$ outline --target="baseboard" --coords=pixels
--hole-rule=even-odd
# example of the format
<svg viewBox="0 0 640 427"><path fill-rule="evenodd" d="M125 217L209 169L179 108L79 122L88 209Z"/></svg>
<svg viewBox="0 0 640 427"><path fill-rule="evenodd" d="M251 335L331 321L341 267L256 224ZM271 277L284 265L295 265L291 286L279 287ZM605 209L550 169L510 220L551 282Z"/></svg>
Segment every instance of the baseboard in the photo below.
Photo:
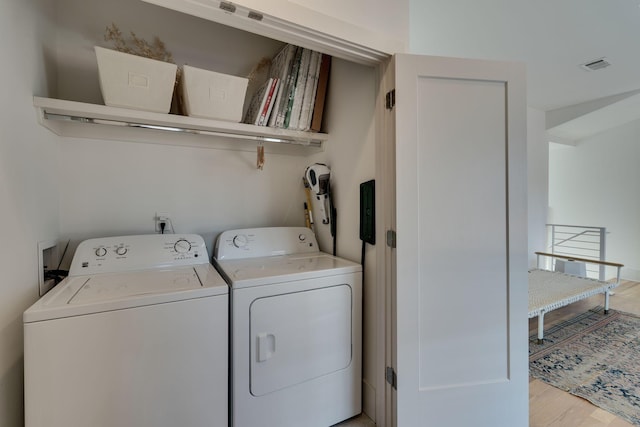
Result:
<svg viewBox="0 0 640 427"><path fill-rule="evenodd" d="M640 281L640 270L629 268L623 267L621 270L621 277L623 280Z"/></svg>
<svg viewBox="0 0 640 427"><path fill-rule="evenodd" d="M376 422L376 397L375 388L365 380L363 380L363 411L372 421Z"/></svg>

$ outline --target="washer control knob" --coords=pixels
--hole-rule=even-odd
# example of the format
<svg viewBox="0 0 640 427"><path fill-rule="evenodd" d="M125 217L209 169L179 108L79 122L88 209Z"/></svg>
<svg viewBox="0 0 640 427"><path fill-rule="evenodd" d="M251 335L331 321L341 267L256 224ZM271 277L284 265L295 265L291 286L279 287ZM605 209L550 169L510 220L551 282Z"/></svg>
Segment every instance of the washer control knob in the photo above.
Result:
<svg viewBox="0 0 640 427"><path fill-rule="evenodd" d="M248 239L246 235L240 234L233 237L233 245L238 248L242 248L246 246L248 243Z"/></svg>
<svg viewBox="0 0 640 427"><path fill-rule="evenodd" d="M185 239L178 239L174 245L174 248L177 253L186 253L190 251L191 249L191 245L189 241Z"/></svg>
<svg viewBox="0 0 640 427"><path fill-rule="evenodd" d="M302 233L300 235L299 233L299 237L298 235L300 241L303 242L306 240L306 235Z"/></svg>
<svg viewBox="0 0 640 427"><path fill-rule="evenodd" d="M106 248L102 247L100 247L95 250L95 255L98 257L104 257L107 253L107 252Z"/></svg>
<svg viewBox="0 0 640 427"><path fill-rule="evenodd" d="M124 255L128 252L128 250L127 248L123 246L118 246L115 251L117 255L123 256Z"/></svg>

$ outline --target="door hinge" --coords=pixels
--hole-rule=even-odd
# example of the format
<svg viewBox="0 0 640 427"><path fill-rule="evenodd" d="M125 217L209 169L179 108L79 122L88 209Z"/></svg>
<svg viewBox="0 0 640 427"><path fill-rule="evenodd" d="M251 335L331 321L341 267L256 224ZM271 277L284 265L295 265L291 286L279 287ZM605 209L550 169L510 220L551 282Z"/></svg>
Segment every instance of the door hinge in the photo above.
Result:
<svg viewBox="0 0 640 427"><path fill-rule="evenodd" d="M391 385L393 389L397 390L397 377L395 372L393 368L391 367L386 367L386 373L385 375L387 383Z"/></svg>
<svg viewBox="0 0 640 427"><path fill-rule="evenodd" d="M391 90L392 91L387 92L385 99L385 105L386 109L391 110L392 110L395 105L395 89Z"/></svg>
<svg viewBox="0 0 640 427"><path fill-rule="evenodd" d="M393 230L387 230L386 238L387 244L390 248L396 248L396 232Z"/></svg>

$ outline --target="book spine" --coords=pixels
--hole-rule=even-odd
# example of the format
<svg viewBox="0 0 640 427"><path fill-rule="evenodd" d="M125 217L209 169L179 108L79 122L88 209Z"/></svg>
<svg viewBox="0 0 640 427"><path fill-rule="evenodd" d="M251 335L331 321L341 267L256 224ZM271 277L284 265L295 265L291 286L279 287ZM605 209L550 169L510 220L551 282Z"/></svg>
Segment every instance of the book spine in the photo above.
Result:
<svg viewBox="0 0 640 427"><path fill-rule="evenodd" d="M266 126L270 114L273 106L274 96L276 92L279 85L279 79L272 78L270 79L271 83L268 91L267 92L266 100L258 122L257 124L261 126Z"/></svg>
<svg viewBox="0 0 640 427"><path fill-rule="evenodd" d="M289 129L297 129L298 125L304 92L308 75L311 52L309 49L304 49L303 52L297 81L295 86L295 90L293 104L288 120L285 127Z"/></svg>
<svg viewBox="0 0 640 427"><path fill-rule="evenodd" d="M297 128L299 130L308 130L309 128L311 114L315 100L315 94L317 87L319 69L321 64L321 53L313 51L311 58L304 96L302 104L299 122Z"/></svg>
<svg viewBox="0 0 640 427"><path fill-rule="evenodd" d="M261 100L258 108L256 114L256 116L252 124L257 125L259 124L262 112L263 111L268 94L268 91L273 80L269 79L265 83L261 91L260 92L260 98Z"/></svg>
<svg viewBox="0 0 640 427"><path fill-rule="evenodd" d="M295 84L297 79L303 48L297 47L295 56L292 62L292 68L288 80L288 86L286 92L285 104L283 109L278 117L276 126L280 128L285 128L288 123L288 117L290 117L290 112L293 105L293 100L295 92Z"/></svg>
<svg viewBox="0 0 640 427"><path fill-rule="evenodd" d="M266 100L267 92L269 88L271 83L271 79L269 79L264 83L260 87L255 93L252 98L248 109L245 116L244 123L252 124L257 125Z"/></svg>
<svg viewBox="0 0 640 427"><path fill-rule="evenodd" d="M291 63L296 51L296 46L289 44L284 49L283 47L284 58L281 64L272 71L272 77L276 77L280 79L278 90L274 103L272 112L267 125L271 127L276 127L277 118L284 105L283 98L284 100L288 79L291 69Z"/></svg>
<svg viewBox="0 0 640 427"><path fill-rule="evenodd" d="M311 120L310 130L314 132L318 132L321 130L324 108L330 73L331 63L331 56L324 54L322 56L314 107Z"/></svg>
<svg viewBox="0 0 640 427"><path fill-rule="evenodd" d="M245 123L254 124L258 113L259 106L260 100L262 96L262 86L252 97L248 108L245 114L243 121Z"/></svg>

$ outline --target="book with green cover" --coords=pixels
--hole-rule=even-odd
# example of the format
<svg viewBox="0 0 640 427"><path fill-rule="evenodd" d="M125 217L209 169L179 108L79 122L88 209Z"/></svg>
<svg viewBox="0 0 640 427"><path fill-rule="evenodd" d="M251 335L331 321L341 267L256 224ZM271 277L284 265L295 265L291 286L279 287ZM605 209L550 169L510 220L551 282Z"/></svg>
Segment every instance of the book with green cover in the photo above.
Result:
<svg viewBox="0 0 640 427"><path fill-rule="evenodd" d="M288 77L286 108L282 111L281 122L280 121L280 116L278 119L279 127L283 128L287 128L289 123L291 111L293 106L296 84L302 56L304 49L300 47L297 47L295 56L292 65L291 72Z"/></svg>
<svg viewBox="0 0 640 427"><path fill-rule="evenodd" d="M311 116L314 106L320 68L322 56L323 55L319 52L312 51L311 57L304 95L298 124L296 128L303 131L308 131L310 127Z"/></svg>
<svg viewBox="0 0 640 427"><path fill-rule="evenodd" d="M272 112L268 122L268 126L272 127L276 126L277 119L279 112L286 106L284 101L286 97L285 93L287 84L288 76L291 70L291 64L294 58L296 51L296 45L287 44L272 60L269 76L280 80L280 82L273 106Z"/></svg>
<svg viewBox="0 0 640 427"><path fill-rule="evenodd" d="M302 104L306 87L306 83L308 77L312 51L305 48L303 51L301 58L300 67L298 71L298 76L295 88L293 104L289 115L289 119L287 122L286 128L291 129L297 129L300 117L300 113L302 108Z"/></svg>

